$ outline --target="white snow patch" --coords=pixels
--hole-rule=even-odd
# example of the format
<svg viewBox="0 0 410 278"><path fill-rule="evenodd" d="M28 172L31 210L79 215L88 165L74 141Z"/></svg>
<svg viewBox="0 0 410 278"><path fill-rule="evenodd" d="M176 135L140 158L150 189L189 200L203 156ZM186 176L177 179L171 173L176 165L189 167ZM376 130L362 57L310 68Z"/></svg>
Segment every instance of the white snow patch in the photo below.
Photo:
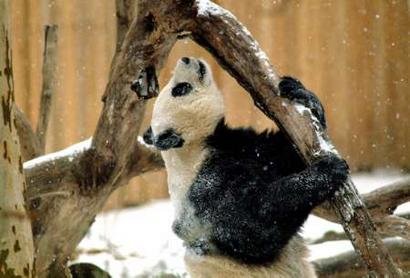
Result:
<svg viewBox="0 0 410 278"><path fill-rule="evenodd" d="M89 262L99 266L111 274L112 277L158 277L162 274L173 274L184 275L185 269L183 262L184 248L182 245L182 241L173 234L171 227L174 217L172 204L167 200L150 203L141 207L120 210L99 215L86 236L77 248L81 251L94 250L101 250L99 254L88 254L85 252L78 257L76 262Z"/></svg>
<svg viewBox="0 0 410 278"><path fill-rule="evenodd" d="M198 9L197 15L207 16L210 15L228 15L234 18L236 18L231 13L220 7L216 4L211 1L207 0L198 0L196 1Z"/></svg>
<svg viewBox="0 0 410 278"><path fill-rule="evenodd" d="M298 113L302 115L305 115L305 113L309 113L307 114L311 115L311 113L310 109L305 106L301 104L295 104L294 106Z"/></svg>
<svg viewBox="0 0 410 278"><path fill-rule="evenodd" d="M322 243L317 244L309 245L310 254L309 261L313 261L317 259L327 258L330 257L338 255L338 254L353 250L353 246L352 246L350 241L348 240L342 240L338 241L330 241Z"/></svg>
<svg viewBox="0 0 410 278"><path fill-rule="evenodd" d="M319 131L321 130L320 126L319 121L313 114L311 110L305 106L301 104L294 104L294 106L297 112L302 115L307 115L311 118L312 122L316 129L316 135L318 139L320 147L320 149L329 152L336 154L338 154L338 153L334 146L329 142L324 139L322 134ZM283 101L282 104L283 106Z"/></svg>
<svg viewBox="0 0 410 278"><path fill-rule="evenodd" d="M80 142L60 151L41 156L37 158L28 161L23 164L24 169L30 169L40 164L47 162L51 162L52 161L66 156L71 162L77 154L86 150L90 148L91 146L92 141L92 137L90 137L90 138L81 142Z"/></svg>
<svg viewBox="0 0 410 278"><path fill-rule="evenodd" d="M343 232L343 227L339 224L334 223L321 218L314 215L310 215L304 226L302 230L302 234L303 236L307 241L308 242L312 242L324 236L325 233L329 231L342 232Z"/></svg>
<svg viewBox="0 0 410 278"><path fill-rule="evenodd" d="M325 140L321 134L317 134L318 139L319 141L320 147L321 149L327 151L325 152L329 152L333 153L338 154L338 153L334 146L329 142Z"/></svg>

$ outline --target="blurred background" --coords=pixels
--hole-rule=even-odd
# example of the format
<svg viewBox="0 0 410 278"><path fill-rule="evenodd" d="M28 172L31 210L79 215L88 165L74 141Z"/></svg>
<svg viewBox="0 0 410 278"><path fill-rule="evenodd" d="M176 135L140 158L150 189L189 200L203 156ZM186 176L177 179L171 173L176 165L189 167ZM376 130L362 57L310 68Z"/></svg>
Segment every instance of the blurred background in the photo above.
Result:
<svg viewBox="0 0 410 278"><path fill-rule="evenodd" d="M388 170L404 173L410 171L410 2L406 0L355 0L350 1L328 0L220 0L216 2L232 12L252 33L280 73L297 77L322 100L327 113L329 132L338 150L347 160L354 171ZM115 1L87 0L58 1L44 0L12 0L11 4L13 61L17 104L35 126L37 122L42 78L41 73L45 23L59 25L58 38L58 70L47 142L46 152L56 151L92 136L101 110L101 99L106 83L115 45L116 28ZM202 57L209 61L214 71L215 78L225 96L228 122L234 126L252 126L258 129L275 128L274 124L257 109L248 95L232 78L219 67L210 55L190 41L179 41L160 75L160 85L166 84L176 60L182 56L193 56ZM166 176L164 172L146 174L133 180L131 184L118 190L107 203L106 209L125 207L143 203L149 200L167 197ZM148 126L150 118L149 108L143 128Z"/></svg>

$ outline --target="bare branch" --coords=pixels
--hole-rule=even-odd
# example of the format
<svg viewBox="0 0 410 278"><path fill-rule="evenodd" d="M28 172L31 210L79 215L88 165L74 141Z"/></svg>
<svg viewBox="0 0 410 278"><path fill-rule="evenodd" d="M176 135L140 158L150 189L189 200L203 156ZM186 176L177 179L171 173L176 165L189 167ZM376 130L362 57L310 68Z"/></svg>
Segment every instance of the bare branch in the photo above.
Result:
<svg viewBox="0 0 410 278"><path fill-rule="evenodd" d="M132 22L136 15L136 10L137 6L133 0L116 0L116 8L117 26L116 30L117 32L117 36L116 53L119 53L126 34Z"/></svg>
<svg viewBox="0 0 410 278"><path fill-rule="evenodd" d="M382 235L392 237L394 236L409 240L410 242L410 221L407 219L394 215L390 216L388 216L380 219L376 218L375 217L375 222L379 229Z"/></svg>
<svg viewBox="0 0 410 278"><path fill-rule="evenodd" d="M42 91L40 105L40 110L37 128L36 132L39 142L42 154L44 153L45 147L45 142L51 107L52 101L52 94L53 88L55 81L57 62L57 33L58 27L55 25L46 25L45 28L45 43L43 55L43 59L42 78L43 76Z"/></svg>
<svg viewBox="0 0 410 278"><path fill-rule="evenodd" d="M361 195L363 199L366 206L369 210L372 216L376 218L383 218L387 215L392 214L397 206L406 202L410 201L410 178L406 178L397 182L384 186L369 193ZM329 221L338 223L339 221L335 213L327 206L322 206L314 209L314 214Z"/></svg>
<svg viewBox="0 0 410 278"><path fill-rule="evenodd" d="M31 126L31 125L25 115L16 107L15 112L15 119L16 127L18 135L20 142L21 153L23 161L29 160L40 155L41 151L38 139Z"/></svg>
<svg viewBox="0 0 410 278"><path fill-rule="evenodd" d="M410 201L410 178L406 178L399 181L375 190L367 194L363 194L363 198L365 199L365 203L369 210L382 214L392 214L399 205Z"/></svg>
<svg viewBox="0 0 410 278"><path fill-rule="evenodd" d="M408 219L395 215L391 216L387 216L382 218L373 218L378 228L380 235L384 237L384 238L389 237L400 237L407 240L410 240L410 222ZM327 231L321 238L317 239L312 242L314 244L330 241L338 240L347 239L346 234L343 232Z"/></svg>
<svg viewBox="0 0 410 278"><path fill-rule="evenodd" d="M366 276L366 269L362 261L356 253L351 251L330 258L320 259L313 262L319 277L345 278L358 277L362 277ZM393 239L387 239L383 241L396 262L397 260L403 269L410 269L410 244L407 240Z"/></svg>
<svg viewBox="0 0 410 278"><path fill-rule="evenodd" d="M126 34L132 22L136 15L136 11L137 7L136 1L130 0L115 0L116 12L116 44L114 56L112 62L110 69L110 75L112 75L112 71L114 68L114 64L121 50L122 45Z"/></svg>
<svg viewBox="0 0 410 278"><path fill-rule="evenodd" d="M52 196L69 196L73 194L70 187L66 187L62 184L76 184L80 178L88 174L83 168L82 162L92 155L91 142L91 138L78 143L60 151L42 156L24 163L23 166L26 178L27 188L25 192L25 198L30 201L40 198ZM127 170L124 173L125 179L128 180L143 173L161 169L164 165L161 157L159 153L148 148L141 144L137 144L135 149L127 166Z"/></svg>

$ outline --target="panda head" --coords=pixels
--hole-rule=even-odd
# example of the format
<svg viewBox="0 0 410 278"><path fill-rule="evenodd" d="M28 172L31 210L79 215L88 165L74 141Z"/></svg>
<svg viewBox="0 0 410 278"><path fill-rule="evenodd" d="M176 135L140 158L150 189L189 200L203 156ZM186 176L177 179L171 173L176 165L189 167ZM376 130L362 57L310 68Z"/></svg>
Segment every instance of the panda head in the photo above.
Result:
<svg viewBox="0 0 410 278"><path fill-rule="evenodd" d="M151 123L153 144L161 150L166 150L172 148L176 148L191 144L200 143L208 136L212 134L219 121L224 117L224 108L223 97L215 83L209 66L205 61L191 57L183 57L177 63L171 79L161 92L155 102L153 112ZM167 139L169 142L161 142Z"/></svg>

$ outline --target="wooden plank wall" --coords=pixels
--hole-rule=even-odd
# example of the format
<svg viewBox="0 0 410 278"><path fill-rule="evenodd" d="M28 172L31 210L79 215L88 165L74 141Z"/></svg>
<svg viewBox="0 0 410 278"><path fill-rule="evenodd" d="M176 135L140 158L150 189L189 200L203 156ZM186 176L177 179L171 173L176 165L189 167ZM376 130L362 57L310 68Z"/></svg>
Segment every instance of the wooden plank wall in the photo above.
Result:
<svg viewBox="0 0 410 278"><path fill-rule="evenodd" d="M328 0L219 0L218 3L230 10L247 26L281 73L299 77L309 89L317 93L324 103L329 123L329 131L337 147L347 159L354 170L385 168L410 169L410 48L409 37L410 31L409 2L405 0L360 0L350 1ZM59 24L59 59L58 76L47 143L47 152L58 150L92 135L101 109L100 98L105 86L115 41L115 1L83 0L64 1L60 0L12 0L13 57L17 103L35 125L38 114L39 94L41 86L41 69L43 45L43 24ZM228 121L233 125L251 125L260 130L275 126L256 109L247 94L224 72L216 64L205 51L188 41L181 41L173 50L167 66L160 76L161 84L166 82L177 59L182 56L200 56L208 60L213 67L215 77L226 98ZM110 206L134 204L156 197L166 197L165 176L163 172L136 178L131 185L120 189L112 199ZM150 116L148 112L146 126Z"/></svg>

